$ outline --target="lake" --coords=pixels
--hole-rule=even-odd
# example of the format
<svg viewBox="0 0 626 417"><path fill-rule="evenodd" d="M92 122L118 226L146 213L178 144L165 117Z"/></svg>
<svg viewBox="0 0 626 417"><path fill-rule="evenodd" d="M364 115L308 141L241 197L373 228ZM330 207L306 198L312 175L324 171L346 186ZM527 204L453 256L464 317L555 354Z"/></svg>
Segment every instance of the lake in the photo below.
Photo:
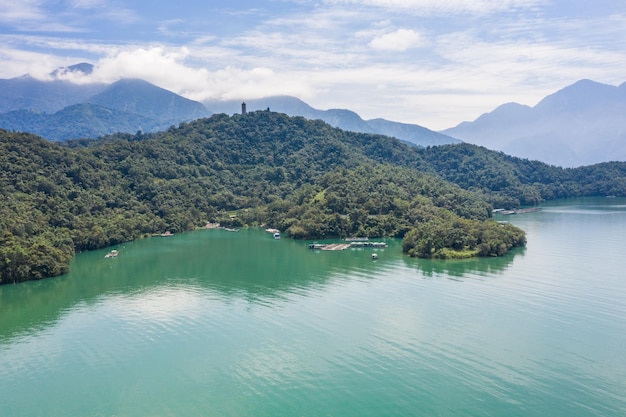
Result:
<svg viewBox="0 0 626 417"><path fill-rule="evenodd" d="M276 239L262 230L204 230L118 245L118 257L105 260L106 249L77 255L67 276L22 284L0 286L0 416L14 416L410 416L626 416L626 198L604 198L549 202L538 212L499 217L526 230L529 245L500 258L448 261L411 259L402 255L400 240L387 240L388 248L325 252L308 250L308 242Z"/></svg>

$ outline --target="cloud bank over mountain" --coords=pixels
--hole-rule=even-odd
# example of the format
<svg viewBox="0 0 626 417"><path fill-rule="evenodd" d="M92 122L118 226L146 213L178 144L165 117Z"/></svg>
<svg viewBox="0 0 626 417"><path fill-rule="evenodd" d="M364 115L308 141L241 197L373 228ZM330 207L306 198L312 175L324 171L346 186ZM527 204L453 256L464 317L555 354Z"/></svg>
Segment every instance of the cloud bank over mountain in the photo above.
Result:
<svg viewBox="0 0 626 417"><path fill-rule="evenodd" d="M3 59L0 78L11 78L28 73L39 79L49 79L52 69L82 61L94 64L94 73L85 75L70 73L58 75L76 83L99 82L110 83L123 78L139 78L193 100L240 100L280 95L297 96L317 108L351 108L367 119L379 117L441 129L472 119L508 100L532 106L548 93L585 77L613 85L623 81L623 69L626 65L626 2L573 0L447 0L346 0L255 2L245 0L234 2L183 1L173 5L142 0L124 3L100 0L71 2L3 2L0 6L0 55Z"/></svg>

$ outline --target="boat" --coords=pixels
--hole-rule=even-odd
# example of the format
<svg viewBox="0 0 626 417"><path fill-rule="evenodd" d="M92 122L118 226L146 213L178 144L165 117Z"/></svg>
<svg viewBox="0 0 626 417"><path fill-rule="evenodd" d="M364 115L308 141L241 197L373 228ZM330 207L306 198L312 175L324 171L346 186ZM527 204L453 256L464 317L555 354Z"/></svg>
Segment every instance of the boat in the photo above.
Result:
<svg viewBox="0 0 626 417"><path fill-rule="evenodd" d="M164 231L166 232L160 234L161 237L169 237L173 235L169 230L168 231Z"/></svg>
<svg viewBox="0 0 626 417"><path fill-rule="evenodd" d="M112 250L104 256L106 257L104 258L113 258L117 257L119 252L116 250Z"/></svg>
<svg viewBox="0 0 626 417"><path fill-rule="evenodd" d="M374 253L374 254L371 255L371 258L374 260L378 259L378 255Z"/></svg>
<svg viewBox="0 0 626 417"><path fill-rule="evenodd" d="M275 240L276 239L280 239L280 234L281 233L277 232L273 234Z"/></svg>

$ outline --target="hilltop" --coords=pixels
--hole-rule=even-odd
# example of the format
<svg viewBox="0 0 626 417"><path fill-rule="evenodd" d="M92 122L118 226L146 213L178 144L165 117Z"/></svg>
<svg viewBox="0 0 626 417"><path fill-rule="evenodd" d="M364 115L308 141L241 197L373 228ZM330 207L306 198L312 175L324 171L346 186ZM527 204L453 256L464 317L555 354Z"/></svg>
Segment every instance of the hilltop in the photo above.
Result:
<svg viewBox="0 0 626 417"><path fill-rule="evenodd" d="M296 97L286 96L273 96L245 101L249 111L256 111L269 109L273 111L284 113L291 116L301 116L311 120L322 120L334 127L349 131L364 133L378 134L397 138L407 143L423 147L458 143L462 141L447 135L436 132L419 125L396 122L380 118L367 120L362 119L357 113L348 109L334 109L322 110L316 109ZM213 113L233 114L240 112L242 102L234 100L226 100L224 101L205 101L204 106Z"/></svg>

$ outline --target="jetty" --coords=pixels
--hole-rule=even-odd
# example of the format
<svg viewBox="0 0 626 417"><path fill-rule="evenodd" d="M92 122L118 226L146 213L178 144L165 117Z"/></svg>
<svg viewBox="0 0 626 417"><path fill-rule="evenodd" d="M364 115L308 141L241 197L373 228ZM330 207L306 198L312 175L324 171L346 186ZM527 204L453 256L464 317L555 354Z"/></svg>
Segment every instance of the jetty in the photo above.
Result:
<svg viewBox="0 0 626 417"><path fill-rule="evenodd" d="M319 250L330 251L339 251L348 249L351 245L348 243L340 243L322 244L314 243L309 245L309 249Z"/></svg>
<svg viewBox="0 0 626 417"><path fill-rule="evenodd" d="M354 242L367 241L370 239L367 237L350 237L343 239L348 242Z"/></svg>
<svg viewBox="0 0 626 417"><path fill-rule="evenodd" d="M315 250L334 251L338 251L345 250L349 248L363 248L367 247L372 248L383 248L387 247L387 244L383 242L357 241L353 241L349 243L336 243L324 244L314 243L309 245L309 249Z"/></svg>
<svg viewBox="0 0 626 417"><path fill-rule="evenodd" d="M360 241L359 241L354 241L349 245L352 247L363 247L382 248L387 247L387 244L383 242Z"/></svg>
<svg viewBox="0 0 626 417"><path fill-rule="evenodd" d="M351 246L350 244L340 243L337 243L333 244L327 244L322 247L321 250L330 251L338 251L347 249Z"/></svg>
<svg viewBox="0 0 626 417"><path fill-rule="evenodd" d="M521 214L535 212L542 210L538 207L530 207L532 208L515 209L511 210L499 209L494 209L493 212L495 214L508 215Z"/></svg>

